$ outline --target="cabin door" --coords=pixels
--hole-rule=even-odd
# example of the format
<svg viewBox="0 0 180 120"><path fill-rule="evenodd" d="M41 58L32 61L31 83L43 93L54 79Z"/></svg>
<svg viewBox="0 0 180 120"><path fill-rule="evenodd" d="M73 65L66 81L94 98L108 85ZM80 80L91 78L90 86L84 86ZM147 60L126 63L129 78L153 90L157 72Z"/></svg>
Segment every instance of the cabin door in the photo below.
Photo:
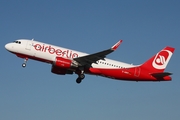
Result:
<svg viewBox="0 0 180 120"><path fill-rule="evenodd" d="M139 77L140 73L140 67L135 67L135 72L134 76Z"/></svg>
<svg viewBox="0 0 180 120"><path fill-rule="evenodd" d="M31 50L32 45L32 41L27 41L26 48L26 50Z"/></svg>

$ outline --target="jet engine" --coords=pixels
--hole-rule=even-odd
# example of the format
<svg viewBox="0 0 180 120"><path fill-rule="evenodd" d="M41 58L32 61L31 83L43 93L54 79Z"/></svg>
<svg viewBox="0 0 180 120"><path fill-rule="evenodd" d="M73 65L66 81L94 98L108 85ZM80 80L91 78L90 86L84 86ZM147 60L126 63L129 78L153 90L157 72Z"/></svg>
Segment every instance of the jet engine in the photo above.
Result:
<svg viewBox="0 0 180 120"><path fill-rule="evenodd" d="M53 63L53 65L60 68L69 69L73 69L78 67L78 62L74 61L74 60L61 57L56 57Z"/></svg>

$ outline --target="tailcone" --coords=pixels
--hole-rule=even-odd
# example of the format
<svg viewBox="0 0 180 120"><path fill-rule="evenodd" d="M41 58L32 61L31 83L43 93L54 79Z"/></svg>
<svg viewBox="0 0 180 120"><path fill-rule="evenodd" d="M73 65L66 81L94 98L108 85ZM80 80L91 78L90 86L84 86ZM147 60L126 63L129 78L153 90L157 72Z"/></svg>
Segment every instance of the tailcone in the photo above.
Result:
<svg viewBox="0 0 180 120"><path fill-rule="evenodd" d="M166 76L162 78L158 78L157 80L162 81L171 81L173 79L169 76Z"/></svg>
<svg viewBox="0 0 180 120"><path fill-rule="evenodd" d="M164 79L164 81L171 81L173 79L169 76L165 76Z"/></svg>

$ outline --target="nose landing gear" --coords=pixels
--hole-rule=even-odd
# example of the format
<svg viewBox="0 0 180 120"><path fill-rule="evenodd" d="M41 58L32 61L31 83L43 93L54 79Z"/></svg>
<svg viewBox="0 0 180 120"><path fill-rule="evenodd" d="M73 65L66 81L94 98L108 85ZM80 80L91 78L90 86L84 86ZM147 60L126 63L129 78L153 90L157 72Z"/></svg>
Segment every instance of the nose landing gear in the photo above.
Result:
<svg viewBox="0 0 180 120"><path fill-rule="evenodd" d="M23 68L26 67L26 64L28 60L28 58L25 58L24 63L22 65Z"/></svg>

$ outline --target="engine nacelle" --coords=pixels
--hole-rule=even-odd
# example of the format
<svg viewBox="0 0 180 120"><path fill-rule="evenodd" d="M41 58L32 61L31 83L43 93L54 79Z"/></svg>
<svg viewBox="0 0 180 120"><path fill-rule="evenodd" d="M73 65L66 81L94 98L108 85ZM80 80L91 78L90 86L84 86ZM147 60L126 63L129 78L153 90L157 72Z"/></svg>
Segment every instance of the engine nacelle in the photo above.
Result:
<svg viewBox="0 0 180 120"><path fill-rule="evenodd" d="M63 69L55 66L52 66L51 71L52 73L61 75L65 75L67 73L67 69Z"/></svg>
<svg viewBox="0 0 180 120"><path fill-rule="evenodd" d="M52 65L51 72L55 74L62 75L69 74L73 74L73 71L66 69L57 67Z"/></svg>
<svg viewBox="0 0 180 120"><path fill-rule="evenodd" d="M56 57L55 61L54 61L53 65L60 68L68 69L73 68L77 68L78 67L78 63L76 61L69 59L61 57Z"/></svg>

